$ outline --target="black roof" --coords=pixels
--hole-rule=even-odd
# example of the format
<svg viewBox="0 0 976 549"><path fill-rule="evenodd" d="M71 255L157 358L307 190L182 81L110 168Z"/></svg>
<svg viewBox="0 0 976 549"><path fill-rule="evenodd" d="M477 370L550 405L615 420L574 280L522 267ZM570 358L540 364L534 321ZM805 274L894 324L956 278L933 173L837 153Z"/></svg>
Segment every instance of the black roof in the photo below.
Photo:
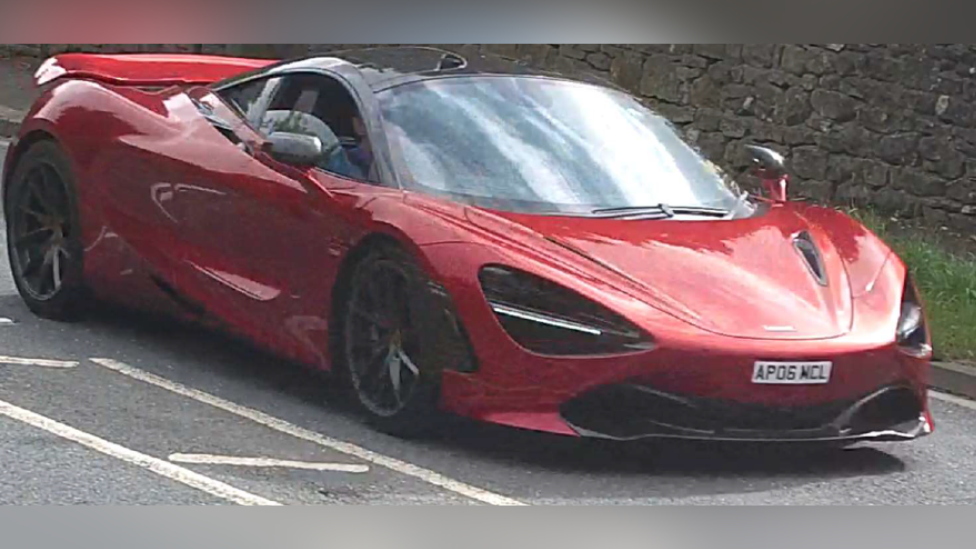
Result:
<svg viewBox="0 0 976 549"><path fill-rule="evenodd" d="M384 89L409 82L449 76L501 75L546 77L573 80L619 89L613 84L594 75L580 74L571 77L530 67L522 63L493 56L477 55L464 55L439 48L414 46L386 46L380 47L353 49L329 52L303 58L283 61L258 72L285 72L298 69L337 69L341 65L352 66L360 73L368 85L374 90Z"/></svg>

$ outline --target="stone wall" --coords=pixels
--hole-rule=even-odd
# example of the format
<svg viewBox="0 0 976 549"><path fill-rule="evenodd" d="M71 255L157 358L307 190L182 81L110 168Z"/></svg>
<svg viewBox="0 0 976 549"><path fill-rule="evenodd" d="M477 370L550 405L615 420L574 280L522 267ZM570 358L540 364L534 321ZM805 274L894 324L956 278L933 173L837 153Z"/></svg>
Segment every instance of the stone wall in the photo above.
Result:
<svg viewBox="0 0 976 549"><path fill-rule="evenodd" d="M449 45L444 47L468 53L494 54L565 73L584 71L600 75L637 95L681 127L708 157L736 172L748 166L740 145L759 142L788 155L794 175L793 193L823 202L872 205L890 213L923 219L969 234L976 234L976 45L876 45L852 44L794 45L749 44L613 45L581 44L569 45ZM284 57L341 48L347 45L20 45L0 47L23 54L44 56L63 51L178 51L257 56Z"/></svg>

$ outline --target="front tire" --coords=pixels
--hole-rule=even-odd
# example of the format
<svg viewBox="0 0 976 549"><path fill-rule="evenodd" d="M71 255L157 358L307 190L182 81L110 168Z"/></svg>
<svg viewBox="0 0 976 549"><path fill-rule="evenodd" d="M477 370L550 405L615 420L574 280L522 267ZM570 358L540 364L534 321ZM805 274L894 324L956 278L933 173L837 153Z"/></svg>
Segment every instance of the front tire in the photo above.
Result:
<svg viewBox="0 0 976 549"><path fill-rule="evenodd" d="M69 160L60 148L52 141L42 141L34 144L23 154L4 192L4 201L8 256L14 281L20 295L29 309L39 317L64 321L77 319L80 315L85 297L83 278L83 251L76 193Z"/></svg>
<svg viewBox="0 0 976 549"><path fill-rule="evenodd" d="M354 268L341 317L341 344L343 377L358 406L372 424L382 431L401 437L419 436L429 431L436 422L441 368L436 357L430 356L438 351L430 343L429 326L425 326L429 303L424 297L428 287L428 279L416 262L405 252L394 246L384 245L371 250Z"/></svg>

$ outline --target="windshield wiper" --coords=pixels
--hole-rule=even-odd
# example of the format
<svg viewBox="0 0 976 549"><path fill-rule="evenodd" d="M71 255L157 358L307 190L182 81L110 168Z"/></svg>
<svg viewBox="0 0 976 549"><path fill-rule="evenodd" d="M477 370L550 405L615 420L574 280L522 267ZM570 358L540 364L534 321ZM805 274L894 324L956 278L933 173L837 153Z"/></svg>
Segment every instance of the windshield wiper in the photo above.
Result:
<svg viewBox="0 0 976 549"><path fill-rule="evenodd" d="M594 209L590 213L598 217L616 218L631 217L639 217L643 219L667 219L679 215L693 215L719 217L724 217L732 213L727 209L696 206L681 206L662 204L647 206L634 206Z"/></svg>
<svg viewBox="0 0 976 549"><path fill-rule="evenodd" d="M672 211L677 214L698 215L703 216L724 217L730 214L730 210L719 208L692 206L669 206Z"/></svg>
<svg viewBox="0 0 976 549"><path fill-rule="evenodd" d="M662 204L655 206L635 206L593 209L591 212L595 217L615 218L620 217L631 217L638 216L642 218L663 219L673 217L674 213L664 205Z"/></svg>

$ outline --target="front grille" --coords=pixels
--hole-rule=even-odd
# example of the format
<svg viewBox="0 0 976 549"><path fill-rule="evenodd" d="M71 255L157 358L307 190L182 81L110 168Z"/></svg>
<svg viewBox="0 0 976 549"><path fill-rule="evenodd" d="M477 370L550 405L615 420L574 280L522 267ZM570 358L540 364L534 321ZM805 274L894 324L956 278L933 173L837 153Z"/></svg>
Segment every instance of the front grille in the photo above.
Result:
<svg viewBox="0 0 976 549"><path fill-rule="evenodd" d="M893 388L876 393L865 400L842 401L812 406L779 406L757 405L668 394L640 384L631 383L606 386L588 392L570 401L562 407L561 413L565 420L583 433L620 438L661 435L744 438L766 434L793 434L812 433L835 435L851 431L861 432L893 425L917 418L921 410L918 400L908 388ZM845 420L845 425L836 424L840 420Z"/></svg>

